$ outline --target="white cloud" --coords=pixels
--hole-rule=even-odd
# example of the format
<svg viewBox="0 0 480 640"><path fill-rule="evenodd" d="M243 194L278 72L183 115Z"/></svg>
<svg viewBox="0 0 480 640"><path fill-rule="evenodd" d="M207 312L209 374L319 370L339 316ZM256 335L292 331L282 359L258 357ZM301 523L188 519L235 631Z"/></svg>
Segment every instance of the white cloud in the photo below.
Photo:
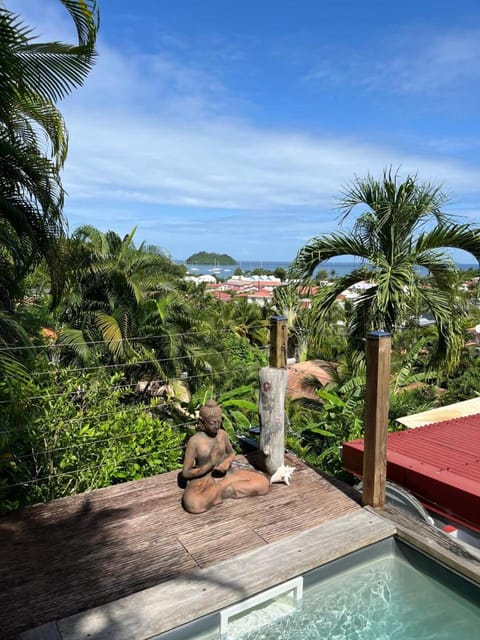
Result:
<svg viewBox="0 0 480 640"><path fill-rule="evenodd" d="M65 184L72 198L119 199L152 203L204 207L260 210L328 206L342 184L350 180L354 174L380 173L384 166L401 166L402 173L417 171L422 180L444 181L449 190L464 193L479 193L478 169L445 157L418 156L358 140L312 136L303 132L267 131L245 122L206 117L196 121L140 116L131 112L108 114L99 109L87 115L71 109L67 119L71 134L71 152L65 173Z"/></svg>
<svg viewBox="0 0 480 640"><path fill-rule="evenodd" d="M99 34L99 60L85 86L71 95L62 107L70 133L70 151L63 179L69 195L65 209L72 228L88 222L102 228L113 228L124 234L138 223L138 238L167 247L181 247L184 254L206 247L207 240L215 243L214 249L246 251L257 242L290 258L300 245L314 235L335 227L334 200L340 188L355 175L380 174L384 166L401 167L402 173L417 172L421 179L445 183L445 187L463 200L459 209L472 219L467 203L480 195L479 164L468 164L439 151L417 154L357 135L346 137L310 133L307 129L263 126L244 116L241 104L217 75L174 54L184 49L183 40L170 33L171 52L128 53L114 47ZM407 91L434 88L447 78L452 82L458 74L474 74L480 48L471 32L422 41L417 49L390 58L383 67L369 66L357 56L342 69L344 78L360 71L360 82L381 83ZM19 0L17 11L26 10L27 21L37 26L44 39L74 40L67 14L55 3ZM324 79L337 70L328 63L317 71ZM410 78L418 77L418 84L409 86ZM462 46L462 37L473 46Z"/></svg>
<svg viewBox="0 0 480 640"><path fill-rule="evenodd" d="M403 53L395 57L390 63L385 66L382 81L390 77L392 88L408 93L436 93L447 90L450 94L461 86L467 88L466 82L478 80L480 76L480 29L454 31L436 34L426 40L422 37L420 46L407 48L404 42Z"/></svg>
<svg viewBox="0 0 480 640"><path fill-rule="evenodd" d="M311 69L303 75L302 80L328 86L338 87L348 85L386 94L421 94L424 99L429 96L436 96L442 91L442 98L457 97L458 90L469 91L473 90L470 82L478 80L480 76L480 29L454 29L436 32L428 29L412 28L395 36L387 34L383 41L375 41L374 49L366 45L361 49L349 49L342 46L335 50L322 50L317 54L320 59L313 63Z"/></svg>

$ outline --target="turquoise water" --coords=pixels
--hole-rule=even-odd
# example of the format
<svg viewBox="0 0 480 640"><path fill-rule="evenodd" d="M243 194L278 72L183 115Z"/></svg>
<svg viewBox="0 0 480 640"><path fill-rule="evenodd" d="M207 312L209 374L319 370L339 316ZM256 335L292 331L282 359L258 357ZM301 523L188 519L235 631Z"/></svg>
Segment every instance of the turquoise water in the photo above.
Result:
<svg viewBox="0 0 480 640"><path fill-rule="evenodd" d="M480 620L480 606L478 588L475 601L473 584L471 598L430 577L401 558L392 554L325 580L305 591L302 610L271 624L241 635L241 640L472 640L479 636Z"/></svg>
<svg viewBox="0 0 480 640"><path fill-rule="evenodd" d="M417 552L402 545L403 551L388 552L325 578L315 578L315 571L305 579L303 600L299 611L286 606L285 597L279 597L231 619L228 630L228 640L473 640L480 637L480 588L459 577ZM171 637L192 640L220 640L219 630L211 627L210 631L196 634L191 628L187 635L180 634ZM314 584L306 586L312 579Z"/></svg>

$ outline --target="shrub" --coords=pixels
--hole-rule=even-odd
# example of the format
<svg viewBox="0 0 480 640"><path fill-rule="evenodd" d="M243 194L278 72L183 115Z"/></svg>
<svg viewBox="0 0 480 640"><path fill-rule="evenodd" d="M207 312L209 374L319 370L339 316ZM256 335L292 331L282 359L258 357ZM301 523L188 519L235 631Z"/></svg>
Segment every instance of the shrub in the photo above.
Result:
<svg viewBox="0 0 480 640"><path fill-rule="evenodd" d="M131 387L119 373L110 375L105 372L86 373L63 370L49 374L48 381L40 384L31 399L30 416L23 424L9 431L9 437L0 441L0 511L6 511L24 505L48 500L180 468L184 435L182 428L169 425L164 421L155 417L152 411L155 403L145 404L133 396Z"/></svg>

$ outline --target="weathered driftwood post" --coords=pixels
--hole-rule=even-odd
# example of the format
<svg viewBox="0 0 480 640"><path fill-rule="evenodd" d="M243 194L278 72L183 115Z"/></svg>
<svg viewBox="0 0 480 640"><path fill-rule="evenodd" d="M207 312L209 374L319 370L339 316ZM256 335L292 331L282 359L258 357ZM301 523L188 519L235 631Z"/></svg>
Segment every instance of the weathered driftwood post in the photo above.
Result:
<svg viewBox="0 0 480 640"><path fill-rule="evenodd" d="M287 341L288 337L287 318L280 316L275 316L271 318L270 331L270 366L259 369L259 380L260 384L259 405L260 432L258 466L271 476L280 466L284 465L285 439L284 429L285 425L285 397L287 381Z"/></svg>
<svg viewBox="0 0 480 640"><path fill-rule="evenodd" d="M367 377L366 386L365 429L363 467L363 492L362 501L364 506L382 507L385 502L387 455L387 423L388 419L391 337L389 333L382 331L376 331L367 334L366 349Z"/></svg>

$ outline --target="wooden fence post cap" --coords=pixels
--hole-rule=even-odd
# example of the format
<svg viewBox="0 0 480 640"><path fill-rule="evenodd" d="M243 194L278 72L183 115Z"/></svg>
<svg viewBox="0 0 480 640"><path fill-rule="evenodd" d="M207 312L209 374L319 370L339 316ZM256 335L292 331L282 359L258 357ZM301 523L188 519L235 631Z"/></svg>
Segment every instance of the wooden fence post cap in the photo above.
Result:
<svg viewBox="0 0 480 640"><path fill-rule="evenodd" d="M278 316L271 316L270 319L271 322L275 322L286 321L287 319L287 317L280 315L276 315Z"/></svg>
<svg viewBox="0 0 480 640"><path fill-rule="evenodd" d="M367 334L367 338L374 339L379 339L389 337L392 335L390 333L382 330L377 330L379 331L372 331Z"/></svg>

